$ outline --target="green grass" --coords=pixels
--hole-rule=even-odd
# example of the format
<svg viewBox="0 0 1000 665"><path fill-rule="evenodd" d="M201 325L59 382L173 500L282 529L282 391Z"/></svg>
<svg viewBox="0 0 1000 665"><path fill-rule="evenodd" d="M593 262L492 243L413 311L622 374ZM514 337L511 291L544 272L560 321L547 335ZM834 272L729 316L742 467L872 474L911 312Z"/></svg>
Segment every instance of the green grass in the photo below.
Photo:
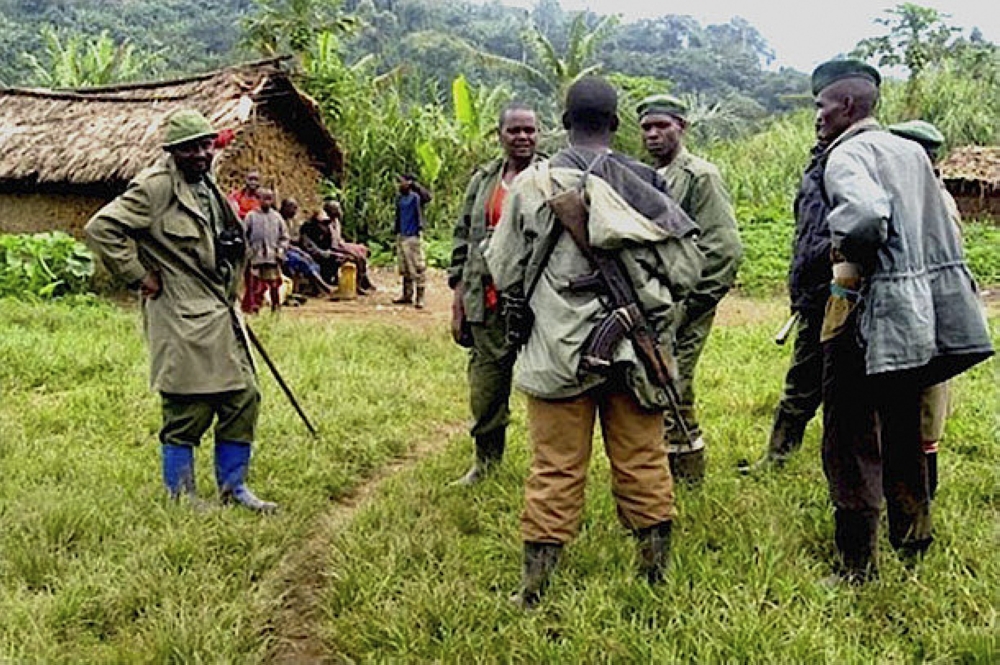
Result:
<svg viewBox="0 0 1000 665"><path fill-rule="evenodd" d="M427 335L382 325L320 320L260 320L255 328L324 435L318 442L309 437L269 376L261 379L265 403L250 484L261 496L281 503L279 516L263 519L239 510L215 509L202 516L165 500L160 484L158 452L159 403L147 390L146 358L136 314L105 305L81 308L0 301L0 548L0 661L77 662L179 662L258 659L268 644L260 631L262 618L273 612L276 599L262 595L260 583L301 540L317 516L364 478L429 434L434 423L462 423L465 415L463 361L443 332ZM197 478L203 497L214 496L209 442L197 454Z"/></svg>
<svg viewBox="0 0 1000 665"><path fill-rule="evenodd" d="M905 570L885 546L882 582L863 588L826 589L816 582L829 573L832 556L832 519L818 457L818 425L809 427L805 449L781 475L751 481L735 474L736 461L761 453L788 355L770 342L773 326L717 330L709 346L700 384L711 454L710 480L701 490L681 489L672 573L663 588L652 590L634 576L633 544L616 522L605 457L595 455L582 534L568 550L547 599L536 613L522 614L506 602L519 580L520 550L518 516L523 503L521 486L527 465L522 418L515 420L511 456L496 481L469 492L447 487L441 481L459 474L468 460L460 446L390 483L381 500L363 512L335 542L328 564L331 583L324 600L324 637L334 651L354 660L585 662L799 662L861 663L892 661L996 662L1000 565L996 549L1000 521L995 368L983 367L957 382L958 409L951 421L942 455L943 488L936 508L938 540L929 557L914 571Z"/></svg>
<svg viewBox="0 0 1000 665"><path fill-rule="evenodd" d="M746 480L735 473L736 460L761 452L790 351L770 342L779 314L765 324L718 329L709 343L699 384L711 454L709 481L701 490L679 489L680 516L669 580L655 591L634 577L633 544L615 521L606 460L596 452L582 534L569 548L542 608L530 615L517 612L506 603L520 576L518 521L527 461L521 400L516 400L509 457L494 481L468 492L446 486L469 462L469 440L456 435L436 454L391 479L375 497L334 533L322 559L318 622L310 629L333 655L358 661L703 662L996 662L1000 590L1000 462L995 365L980 367L956 382L957 406L941 450L942 486L935 509L937 541L928 558L910 572L884 547L882 581L864 588L827 590L815 583L830 570L833 526L818 457L818 425L810 425L803 451L782 475ZM417 330L339 319L261 318L255 328L325 434L320 442L309 439L269 378L262 378L265 403L251 486L283 507L274 518L219 507L200 514L163 498L157 455L158 402L146 390L146 359L135 313L106 306L31 305L0 302L0 662L261 662L274 646L273 623L282 601L276 576L286 556L313 549L317 521L339 497L414 444L461 424L466 416L464 358L442 330ZM211 497L210 445L198 452L200 494Z"/></svg>

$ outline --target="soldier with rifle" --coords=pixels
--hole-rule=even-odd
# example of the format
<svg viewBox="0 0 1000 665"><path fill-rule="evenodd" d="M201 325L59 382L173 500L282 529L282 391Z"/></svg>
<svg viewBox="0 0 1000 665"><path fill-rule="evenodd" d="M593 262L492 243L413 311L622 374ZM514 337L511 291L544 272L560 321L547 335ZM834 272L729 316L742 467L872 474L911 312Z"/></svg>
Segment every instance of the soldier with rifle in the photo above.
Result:
<svg viewBox="0 0 1000 665"><path fill-rule="evenodd" d="M215 419L215 476L223 502L234 502L258 512L272 512L277 505L257 498L246 485L260 401L246 334L233 306L247 257L244 232L232 208L210 176L216 132L201 112L180 109L169 117L163 146L165 153L156 164L137 175L126 192L98 211L85 227L88 244L110 271L140 291L144 326L150 349L152 389L161 393L163 422L160 433L163 479L171 497L195 499L194 450Z"/></svg>
<svg viewBox="0 0 1000 665"><path fill-rule="evenodd" d="M669 347L680 303L699 280L703 260L694 239L698 228L666 193L666 184L654 170L609 148L618 124L616 91L601 77L585 77L569 88L563 120L571 144L548 161L528 167L513 183L502 216L486 251L486 260L500 297L511 343L522 346L514 384L527 394L527 421L532 457L521 523L524 552L522 585L512 600L526 609L537 604L565 545L578 533L596 417L600 418L620 520L637 537L640 573L652 584L661 581L667 569L672 520L675 514L672 483L663 442L663 411L669 407L672 392Z"/></svg>

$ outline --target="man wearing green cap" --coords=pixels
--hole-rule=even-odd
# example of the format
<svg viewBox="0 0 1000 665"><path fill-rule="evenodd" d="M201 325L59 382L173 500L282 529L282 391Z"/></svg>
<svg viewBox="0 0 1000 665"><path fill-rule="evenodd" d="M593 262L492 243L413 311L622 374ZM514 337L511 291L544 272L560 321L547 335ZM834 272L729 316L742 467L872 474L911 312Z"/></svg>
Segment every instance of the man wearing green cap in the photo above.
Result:
<svg viewBox="0 0 1000 665"><path fill-rule="evenodd" d="M85 227L88 244L112 272L140 291L144 326L150 350L152 389L161 393L163 422L160 434L163 478L171 498L195 498L194 449L215 419L215 475L223 502L235 502L256 511L274 511L275 504L258 499L245 485L260 401L246 337L234 306L239 281L246 263L246 239L235 213L210 176L216 132L200 112L180 109L169 117L163 147L166 153L156 164L137 175L126 192L98 211Z"/></svg>
<svg viewBox="0 0 1000 665"><path fill-rule="evenodd" d="M961 242L936 183L933 167L921 147L882 129L872 116L878 100L879 74L872 67L857 61L832 61L819 66L812 75L816 106L816 131L820 141L829 143L823 185L830 209L827 215L833 258L833 277L820 334L823 358L823 464L835 513L835 540L841 560L836 579L862 582L876 573L877 528L883 494L888 507L889 542L905 559L917 559L932 543L927 466L920 439L920 400L923 389L960 373L993 355L990 337L978 303L975 284L962 255Z"/></svg>
<svg viewBox="0 0 1000 665"><path fill-rule="evenodd" d="M644 144L667 183L671 195L700 228L698 245L705 257L700 283L685 303L683 317L677 331L675 351L679 377L680 411L685 427L678 423L670 410L665 413L666 437L671 468L676 478L696 483L703 479L705 470L705 443L696 414L694 387L695 369L711 330L718 304L734 283L742 254L742 247L730 198L717 166L688 152L683 143L687 122L687 108L681 101L669 95L660 94L645 98L637 108Z"/></svg>

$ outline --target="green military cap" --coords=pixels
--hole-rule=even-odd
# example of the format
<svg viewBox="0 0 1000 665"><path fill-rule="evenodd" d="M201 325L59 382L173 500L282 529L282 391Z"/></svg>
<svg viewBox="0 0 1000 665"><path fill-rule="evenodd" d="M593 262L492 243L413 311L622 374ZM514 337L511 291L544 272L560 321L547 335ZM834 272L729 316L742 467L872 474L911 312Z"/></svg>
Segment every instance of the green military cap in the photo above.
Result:
<svg viewBox="0 0 1000 665"><path fill-rule="evenodd" d="M167 127L163 147L168 148L175 147L191 141L209 137L214 137L219 134L199 111L192 109L182 109L171 114L167 121Z"/></svg>
<svg viewBox="0 0 1000 665"><path fill-rule="evenodd" d="M861 78L869 80L877 87L881 84L881 77L877 69L859 60L831 60L820 65L812 72L812 95L817 95L825 88L837 81L849 78Z"/></svg>
<svg viewBox="0 0 1000 665"><path fill-rule="evenodd" d="M913 120L888 126L888 130L897 135L917 142L931 148L936 148L941 146L945 141L944 135L932 124L923 120Z"/></svg>
<svg viewBox="0 0 1000 665"><path fill-rule="evenodd" d="M685 121L688 110L687 105L679 99L673 96L666 94L657 94L646 97L637 105L636 109L637 115L640 120L647 115L653 113L672 115Z"/></svg>

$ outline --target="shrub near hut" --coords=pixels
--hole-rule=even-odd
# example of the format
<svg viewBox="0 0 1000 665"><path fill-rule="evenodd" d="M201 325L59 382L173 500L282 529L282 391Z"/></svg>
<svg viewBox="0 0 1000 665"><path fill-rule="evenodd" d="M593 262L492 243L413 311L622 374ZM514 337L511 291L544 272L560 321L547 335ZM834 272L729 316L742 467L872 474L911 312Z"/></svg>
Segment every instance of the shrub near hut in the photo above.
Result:
<svg viewBox="0 0 1000 665"><path fill-rule="evenodd" d="M88 292L94 271L94 261L86 247L64 232L53 232L30 235L0 235L0 297L12 297L24 300L45 299L67 295L82 294Z"/></svg>

